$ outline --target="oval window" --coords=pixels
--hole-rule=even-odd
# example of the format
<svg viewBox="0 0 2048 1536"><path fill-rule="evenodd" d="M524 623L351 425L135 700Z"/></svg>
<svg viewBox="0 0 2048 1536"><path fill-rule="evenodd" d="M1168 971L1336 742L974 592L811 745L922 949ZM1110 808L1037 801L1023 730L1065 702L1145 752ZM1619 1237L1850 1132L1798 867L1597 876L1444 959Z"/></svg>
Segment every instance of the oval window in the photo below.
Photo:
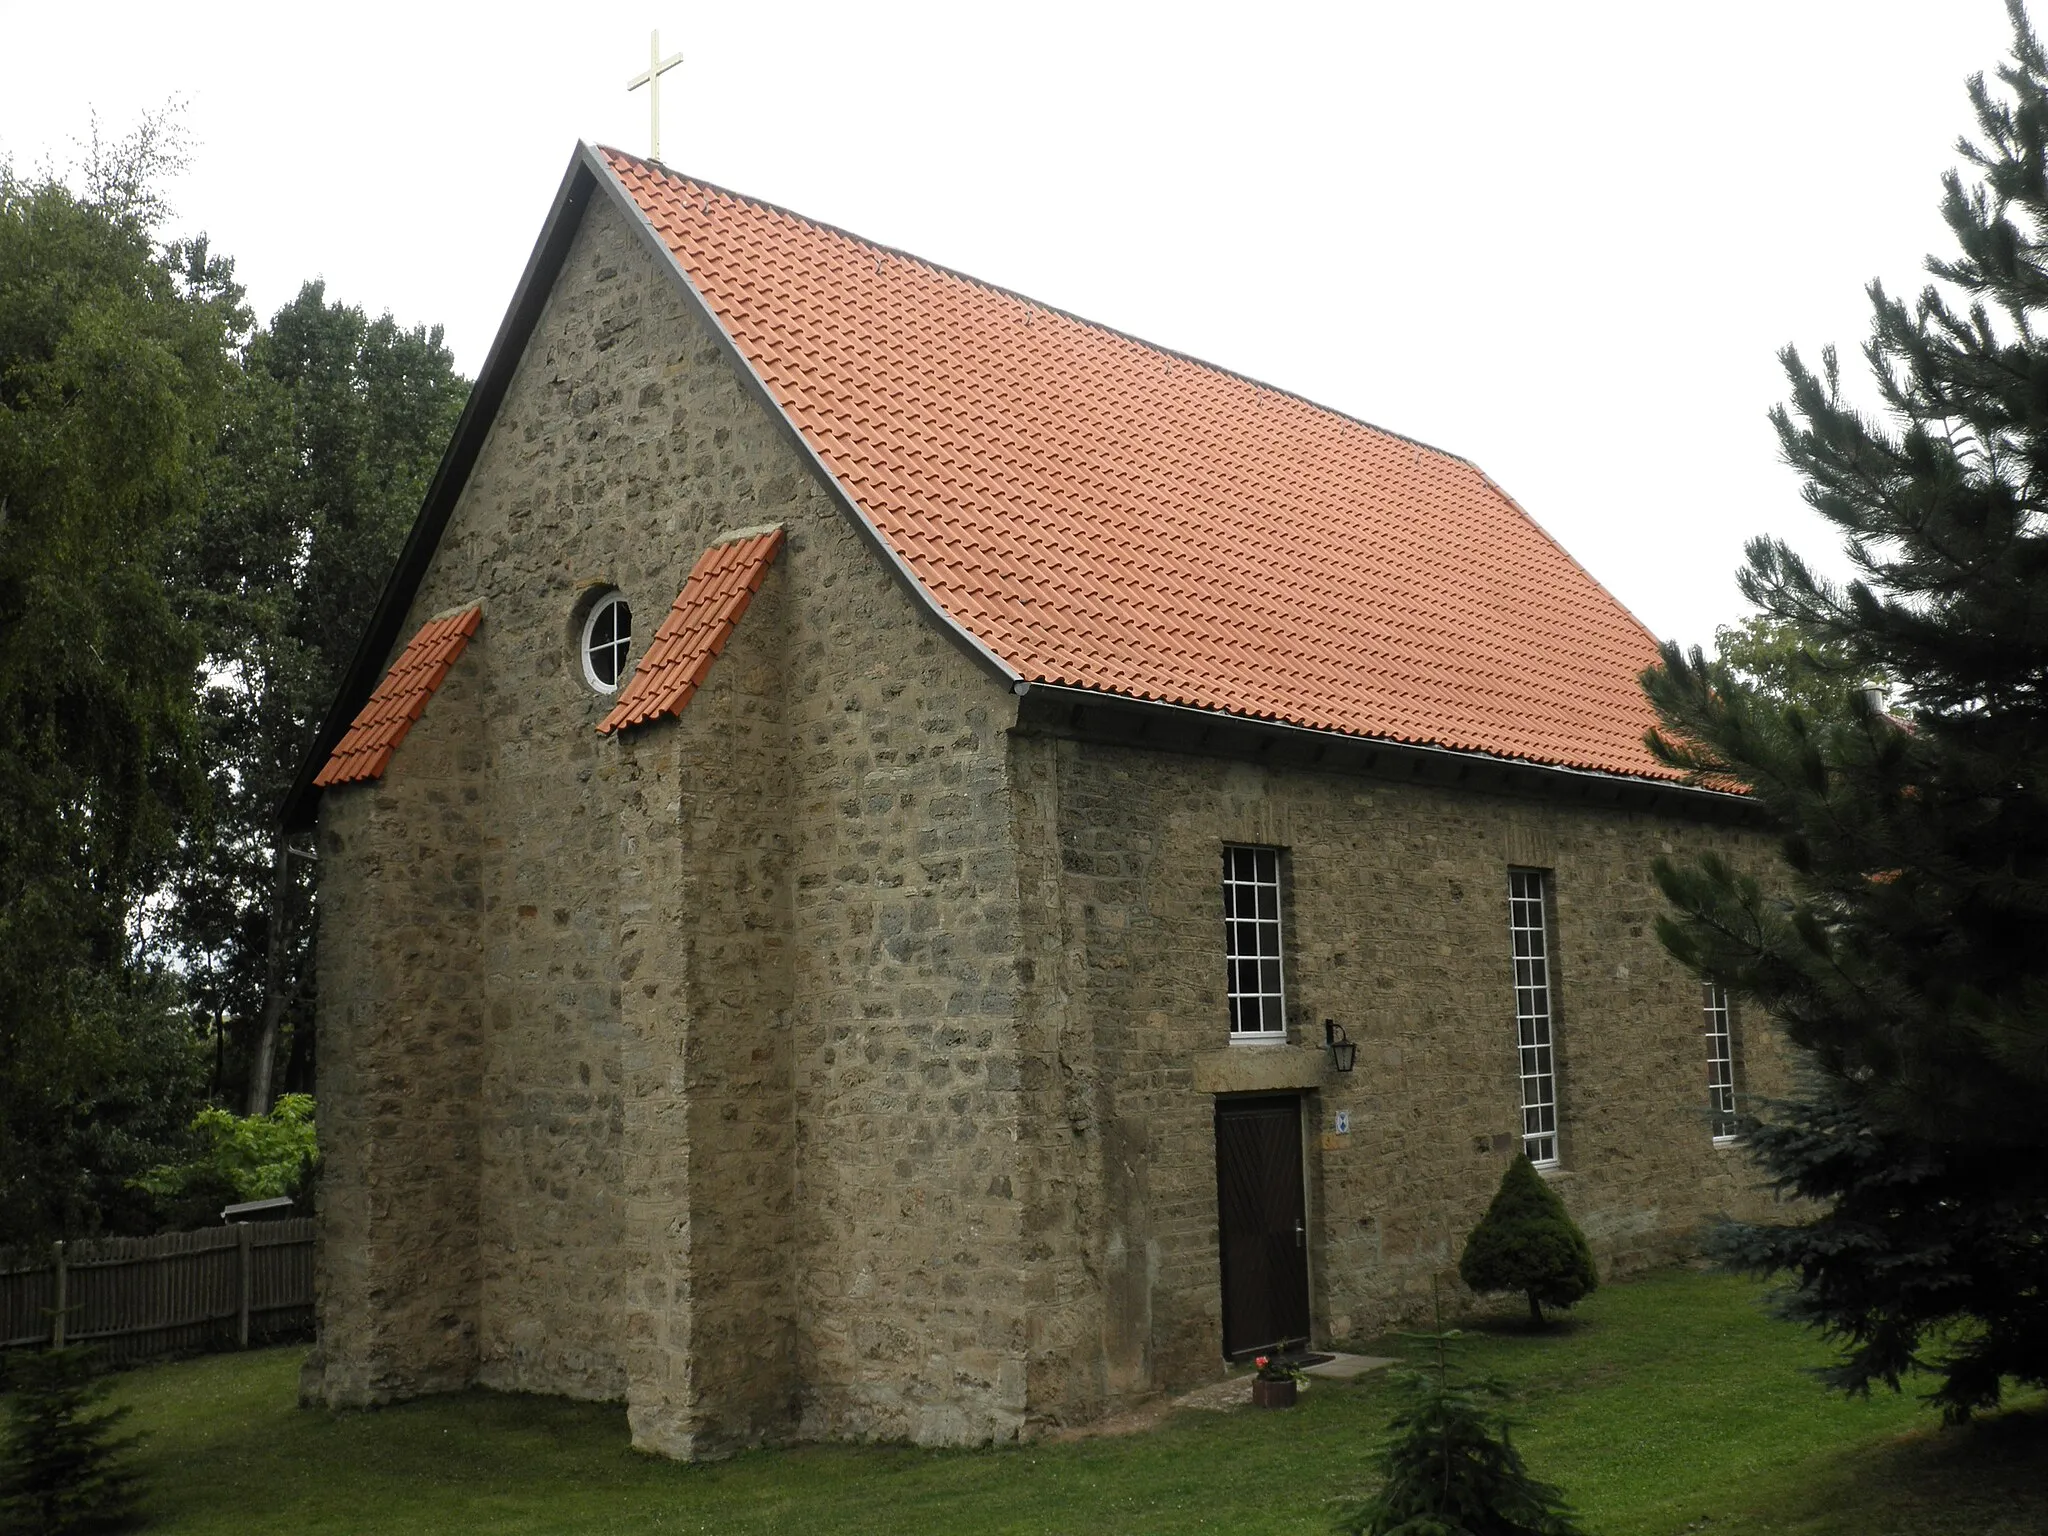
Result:
<svg viewBox="0 0 2048 1536"><path fill-rule="evenodd" d="M603 597L594 605L584 625L581 648L582 664L586 680L593 688L606 693L616 691L622 680L631 639L631 616L629 606L621 594L614 592Z"/></svg>

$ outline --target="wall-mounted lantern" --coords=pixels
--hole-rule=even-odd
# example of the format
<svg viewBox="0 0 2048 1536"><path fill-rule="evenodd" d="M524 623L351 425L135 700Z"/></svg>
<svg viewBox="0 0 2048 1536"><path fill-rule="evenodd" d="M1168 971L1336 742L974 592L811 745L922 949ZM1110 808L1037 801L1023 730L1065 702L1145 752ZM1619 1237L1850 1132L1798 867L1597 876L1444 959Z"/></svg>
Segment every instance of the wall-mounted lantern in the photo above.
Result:
<svg viewBox="0 0 2048 1536"><path fill-rule="evenodd" d="M1325 1019L1326 1046L1331 1052L1336 1070L1341 1073L1349 1073L1354 1069L1358 1047L1348 1039L1348 1035L1344 1028L1333 1020Z"/></svg>

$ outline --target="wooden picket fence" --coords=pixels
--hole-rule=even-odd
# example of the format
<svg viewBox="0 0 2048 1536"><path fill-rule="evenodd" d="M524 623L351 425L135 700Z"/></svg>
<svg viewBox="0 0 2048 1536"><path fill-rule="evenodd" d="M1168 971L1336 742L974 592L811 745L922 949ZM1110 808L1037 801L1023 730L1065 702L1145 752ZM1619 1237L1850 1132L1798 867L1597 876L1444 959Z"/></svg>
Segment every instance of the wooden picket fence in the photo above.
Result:
<svg viewBox="0 0 2048 1536"><path fill-rule="evenodd" d="M313 1323L313 1219L295 1218L148 1237L72 1241L29 1252L0 1253L0 1350L84 1343L96 1345L112 1363L233 1348L312 1332Z"/></svg>

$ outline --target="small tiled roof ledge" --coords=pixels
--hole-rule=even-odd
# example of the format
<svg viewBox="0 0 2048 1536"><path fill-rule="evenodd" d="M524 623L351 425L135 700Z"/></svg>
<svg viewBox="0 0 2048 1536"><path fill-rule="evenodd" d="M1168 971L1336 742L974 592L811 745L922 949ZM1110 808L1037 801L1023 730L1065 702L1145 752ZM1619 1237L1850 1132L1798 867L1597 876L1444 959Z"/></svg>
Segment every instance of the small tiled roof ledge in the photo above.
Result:
<svg viewBox="0 0 2048 1536"><path fill-rule="evenodd" d="M758 591L786 539L781 525L771 524L723 533L698 557L683 587L613 707L596 729L604 735L668 716L680 715L709 673Z"/></svg>
<svg viewBox="0 0 2048 1536"><path fill-rule="evenodd" d="M321 789L380 780L392 757L478 629L482 615L482 602L478 601L434 615L416 632L357 715L313 781Z"/></svg>

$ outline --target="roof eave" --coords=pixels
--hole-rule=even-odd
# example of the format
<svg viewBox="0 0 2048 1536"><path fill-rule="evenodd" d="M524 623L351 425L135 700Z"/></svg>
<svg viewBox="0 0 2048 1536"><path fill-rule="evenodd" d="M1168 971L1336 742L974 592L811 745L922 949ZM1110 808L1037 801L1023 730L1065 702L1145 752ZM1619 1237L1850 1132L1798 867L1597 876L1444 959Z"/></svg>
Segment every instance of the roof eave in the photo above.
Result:
<svg viewBox="0 0 2048 1536"><path fill-rule="evenodd" d="M1064 684L1029 683L1018 690L1025 696L1018 728L1103 741L1220 756L1253 758L1317 770L1456 784L1473 789L1657 811L1700 819L1760 824L1768 818L1753 797L1677 781L1553 763L1475 750L1401 741Z"/></svg>
<svg viewBox="0 0 2048 1536"><path fill-rule="evenodd" d="M312 781L382 675L423 576L493 424L598 181L588 146L579 143L495 338L405 542L333 700L312 739L280 809L280 828L287 835L313 824L321 792Z"/></svg>

